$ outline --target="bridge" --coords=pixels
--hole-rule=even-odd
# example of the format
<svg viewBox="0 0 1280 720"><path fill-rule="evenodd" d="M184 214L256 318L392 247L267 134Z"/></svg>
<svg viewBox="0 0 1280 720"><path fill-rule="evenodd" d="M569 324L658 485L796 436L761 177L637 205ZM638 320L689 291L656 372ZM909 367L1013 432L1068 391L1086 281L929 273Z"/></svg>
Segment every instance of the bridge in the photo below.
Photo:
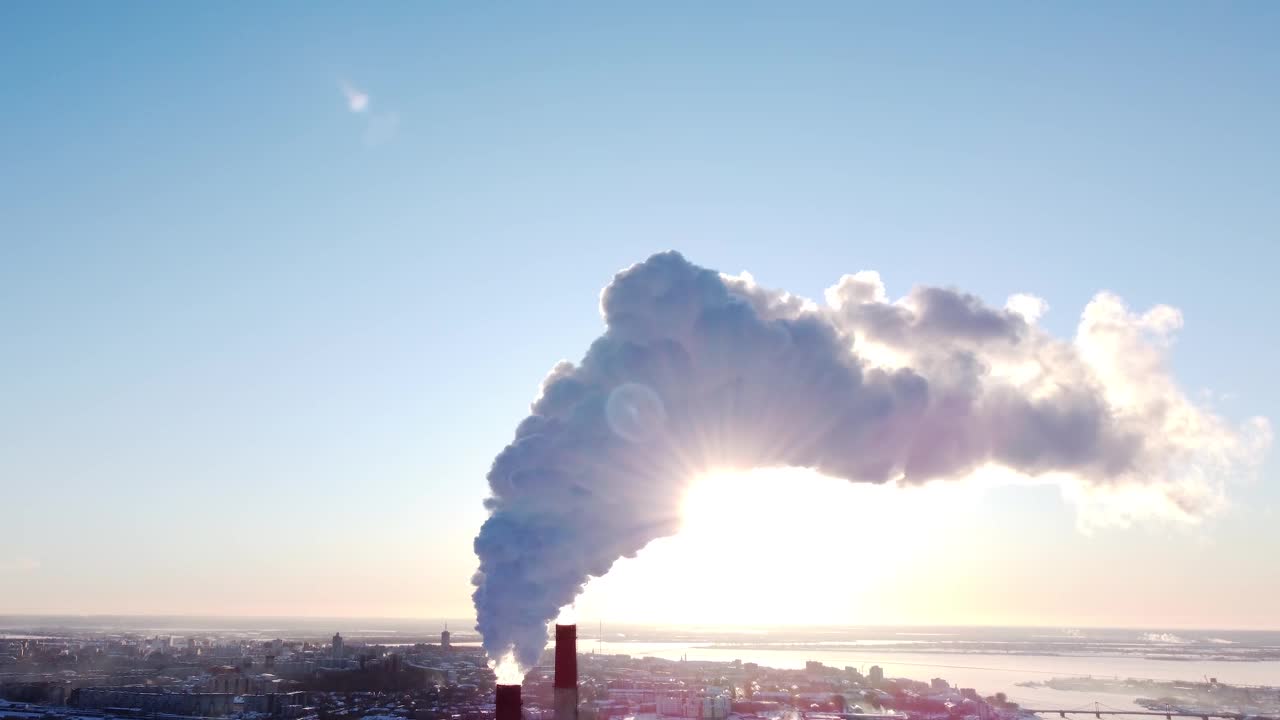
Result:
<svg viewBox="0 0 1280 720"><path fill-rule="evenodd" d="M1081 709L1035 709L1025 708L1023 712L1038 714L1056 714L1063 718L1067 718L1071 715L1093 715L1100 720L1104 715L1155 716L1163 716L1168 720L1177 717L1199 718L1203 720L1209 720L1213 718L1228 720L1280 720L1274 717L1227 712L1188 712L1180 710L1153 711L1149 710Z"/></svg>

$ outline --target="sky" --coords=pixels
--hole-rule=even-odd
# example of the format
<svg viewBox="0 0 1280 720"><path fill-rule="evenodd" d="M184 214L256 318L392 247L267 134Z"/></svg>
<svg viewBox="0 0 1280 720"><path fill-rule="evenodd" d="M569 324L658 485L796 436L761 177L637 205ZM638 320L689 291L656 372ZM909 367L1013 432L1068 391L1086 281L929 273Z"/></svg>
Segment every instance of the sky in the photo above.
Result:
<svg viewBox="0 0 1280 720"><path fill-rule="evenodd" d="M760 284L817 299L845 273L876 269L895 298L919 284L959 287L999 307L1012 293L1031 292L1050 303L1041 326L1068 338L1092 295L1109 289L1138 309L1166 302L1184 313L1169 363L1185 390L1229 420L1280 416L1276 267L1280 262L1280 6L1270 3L677 4L124 4L8 3L0 7L0 358L0 612L452 617L469 615L474 536L484 518L485 473L557 360L577 360L602 329L598 294L617 271L667 248L726 273L750 272ZM783 494L758 476L710 479L691 490L684 533L657 542L589 587L579 606L580 620L1279 628L1280 468L1270 456L1255 478L1232 478L1227 510L1193 527L1155 522L1082 531L1074 505L1051 485L901 489L847 485L790 469Z"/></svg>

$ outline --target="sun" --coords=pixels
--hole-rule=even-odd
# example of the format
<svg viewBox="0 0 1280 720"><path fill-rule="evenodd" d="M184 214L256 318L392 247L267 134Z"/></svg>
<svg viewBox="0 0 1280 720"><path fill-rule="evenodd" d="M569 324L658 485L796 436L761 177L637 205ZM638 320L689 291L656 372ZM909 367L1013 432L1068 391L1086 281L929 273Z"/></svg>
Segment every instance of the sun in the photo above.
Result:
<svg viewBox="0 0 1280 720"><path fill-rule="evenodd" d="M893 496L896 488L853 483L827 477L803 468L780 468L738 472L714 472L695 481L688 490L683 506L684 524L681 539L710 551L732 546L745 554L756 567L810 567L809 558L820 555L826 558L855 555L860 543L901 534L906 529Z"/></svg>
<svg viewBox="0 0 1280 720"><path fill-rule="evenodd" d="M937 534L957 505L955 488L902 488L837 480L801 467L707 473L691 482L682 505L683 527L677 535L652 542L634 559L620 561L607 576L592 581L579 605L581 613L656 622L715 624L754 624L839 623L895 620L896 588L919 584L913 574L947 544Z"/></svg>

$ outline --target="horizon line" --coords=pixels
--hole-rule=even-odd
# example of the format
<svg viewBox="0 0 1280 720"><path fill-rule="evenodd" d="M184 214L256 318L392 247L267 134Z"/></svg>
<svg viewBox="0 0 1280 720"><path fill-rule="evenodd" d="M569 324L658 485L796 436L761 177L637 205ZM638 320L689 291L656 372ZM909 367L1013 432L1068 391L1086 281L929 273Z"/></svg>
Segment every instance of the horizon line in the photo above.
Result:
<svg viewBox="0 0 1280 720"><path fill-rule="evenodd" d="M863 628L874 629L897 628L998 629L1117 630L1153 631L1244 632L1280 632L1280 626L1258 627L1218 627L1183 625L1099 625L1060 623L1039 624L1031 623L994 624L988 623L816 623L781 622L747 623L683 622L594 619L580 625L588 626L599 623L656 628L721 628ZM101 612L82 613L62 612L14 612L0 611L0 619L37 618L51 619L66 618L88 619L93 618L242 620L369 621L391 622L400 621L430 621L475 620L465 615L399 616L354 615L279 615L180 613L123 613Z"/></svg>

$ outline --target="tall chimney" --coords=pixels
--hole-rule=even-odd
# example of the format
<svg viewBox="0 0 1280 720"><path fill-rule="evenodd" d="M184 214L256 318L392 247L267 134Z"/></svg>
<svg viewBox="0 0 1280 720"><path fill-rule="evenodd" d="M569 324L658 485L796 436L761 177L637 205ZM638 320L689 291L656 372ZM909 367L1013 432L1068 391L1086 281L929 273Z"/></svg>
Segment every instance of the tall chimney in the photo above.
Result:
<svg viewBox="0 0 1280 720"><path fill-rule="evenodd" d="M556 624L556 635L554 679L554 720L578 720L578 683L576 637L576 625L564 625Z"/></svg>
<svg viewBox="0 0 1280 720"><path fill-rule="evenodd" d="M496 688L496 707L495 720L522 720L521 685L507 685L499 684Z"/></svg>

